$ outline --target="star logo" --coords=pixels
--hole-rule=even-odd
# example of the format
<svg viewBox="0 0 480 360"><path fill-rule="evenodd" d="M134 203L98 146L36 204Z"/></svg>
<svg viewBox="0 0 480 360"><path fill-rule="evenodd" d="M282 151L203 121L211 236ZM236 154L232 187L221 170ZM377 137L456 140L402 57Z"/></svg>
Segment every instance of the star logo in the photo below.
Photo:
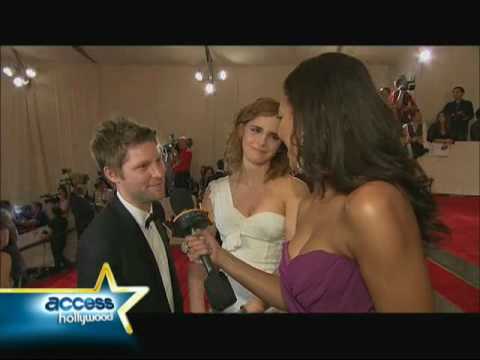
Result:
<svg viewBox="0 0 480 360"><path fill-rule="evenodd" d="M93 289L67 289L37 288L0 289L0 317L0 332L5 334L4 330L9 330L10 337L30 335L35 338L40 331L51 336L66 335L70 332L72 337L107 336L117 335L121 328L114 316L115 312L125 332L129 335L133 334L133 330L126 313L135 306L149 291L149 287L139 286L118 286L111 268L108 263L104 263ZM110 315L109 321L104 320Z"/></svg>
<svg viewBox="0 0 480 360"><path fill-rule="evenodd" d="M126 314L134 306L149 292L149 288L139 286L119 287L117 284L112 271L108 263L104 263L101 270L94 289L81 289L87 293L97 293L105 288L105 277L107 280L109 289L113 293L133 293L123 305L118 310L118 315L127 334L131 335L133 332L131 325Z"/></svg>

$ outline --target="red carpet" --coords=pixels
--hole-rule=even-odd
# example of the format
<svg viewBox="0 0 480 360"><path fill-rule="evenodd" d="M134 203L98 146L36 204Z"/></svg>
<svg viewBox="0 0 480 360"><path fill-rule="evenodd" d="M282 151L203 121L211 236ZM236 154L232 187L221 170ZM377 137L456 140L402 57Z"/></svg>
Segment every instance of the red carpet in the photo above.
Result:
<svg viewBox="0 0 480 360"><path fill-rule="evenodd" d="M442 249L476 266L480 266L480 256L479 252L480 244L480 196L444 196L436 195L435 198L439 206L440 216L447 226L452 230L451 239L446 239L439 245Z"/></svg>
<svg viewBox="0 0 480 360"><path fill-rule="evenodd" d="M75 288L77 281L77 272L73 269L68 271L56 274L45 279L34 281L24 285L24 287L33 288Z"/></svg>
<svg viewBox="0 0 480 360"><path fill-rule="evenodd" d="M480 290L473 287L442 267L430 261L427 261L427 266L429 270L433 288L452 303L460 307L465 312L480 312Z"/></svg>

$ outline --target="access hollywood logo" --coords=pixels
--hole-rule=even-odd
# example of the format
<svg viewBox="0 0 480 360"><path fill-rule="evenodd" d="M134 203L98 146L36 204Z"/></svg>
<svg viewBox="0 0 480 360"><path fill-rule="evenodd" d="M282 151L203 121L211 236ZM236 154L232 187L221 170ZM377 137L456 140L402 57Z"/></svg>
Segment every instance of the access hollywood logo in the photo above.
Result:
<svg viewBox="0 0 480 360"><path fill-rule="evenodd" d="M126 313L148 293L149 288L140 286L130 286L126 287L118 286L111 269L108 263L104 263L101 270L94 289L75 289L72 293L72 289L60 291L53 291L44 299L43 306L44 313L53 314L57 314L57 323L64 325L76 325L80 324L82 328L87 324L113 323L119 319L128 335L132 335L133 331L131 325L127 318Z"/></svg>
<svg viewBox="0 0 480 360"><path fill-rule="evenodd" d="M75 297L65 296L61 297L57 296L50 296L45 305L45 310L51 313L58 313L57 323L62 324L81 324L82 327L87 323L113 321L115 316L116 308L113 297L91 297L79 296Z"/></svg>
<svg viewBox="0 0 480 360"><path fill-rule="evenodd" d="M0 346L6 339L31 337L36 338L39 333L50 336L75 337L83 335L114 336L122 327L129 336L134 332L126 314L149 292L149 288L144 286L118 286L108 263L104 263L100 271L96 284L93 288L28 288L0 289L0 334L8 333L9 337L0 336ZM8 331L3 327L8 326Z"/></svg>

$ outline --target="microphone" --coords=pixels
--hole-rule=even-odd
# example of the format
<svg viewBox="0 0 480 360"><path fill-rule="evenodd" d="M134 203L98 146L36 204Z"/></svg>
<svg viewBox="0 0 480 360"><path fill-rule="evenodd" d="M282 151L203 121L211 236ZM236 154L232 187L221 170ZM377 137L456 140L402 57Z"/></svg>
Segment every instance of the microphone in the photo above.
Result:
<svg viewBox="0 0 480 360"><path fill-rule="evenodd" d="M211 223L207 211L196 208L190 190L183 188L175 188L170 195L170 204L176 216L173 221L173 228L175 237L183 237L195 234L200 230L206 229ZM204 285L209 302L213 309L217 311L222 311L235 303L237 299L230 283L225 273L217 270L214 266L209 255L202 255L200 258L206 270L207 274Z"/></svg>

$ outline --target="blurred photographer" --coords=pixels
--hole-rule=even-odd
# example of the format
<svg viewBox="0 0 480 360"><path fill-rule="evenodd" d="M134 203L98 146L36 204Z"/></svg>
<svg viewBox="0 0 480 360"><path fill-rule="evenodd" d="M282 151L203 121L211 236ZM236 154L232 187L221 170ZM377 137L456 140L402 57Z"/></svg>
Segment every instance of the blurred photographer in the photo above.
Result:
<svg viewBox="0 0 480 360"><path fill-rule="evenodd" d="M68 190L66 191L70 191L73 186L73 183L71 175L72 175L72 170L68 168L65 168L61 169L61 174L62 174L59 181L59 184L57 185L65 187Z"/></svg>
<svg viewBox="0 0 480 360"><path fill-rule="evenodd" d="M68 220L64 217L61 209L56 205L52 210L53 217L49 221L48 225L50 229L50 241L51 249L54 260L55 271L60 271L65 268L72 264L68 261L65 257L63 253L66 245L67 231L68 225Z"/></svg>
<svg viewBox="0 0 480 360"><path fill-rule="evenodd" d="M415 88L415 80L408 80L403 74L394 82L395 90L391 95L391 99L396 117L399 121L402 128L402 135L401 140L412 158L418 158L429 151L423 146L423 119L420 111L411 93Z"/></svg>
<svg viewBox="0 0 480 360"><path fill-rule="evenodd" d="M415 89L415 81L408 81L404 75L402 75L394 82L394 86L395 90L391 93L390 102L393 104L397 114L397 117L402 125L414 122L421 122L421 114L417 105L410 93L412 91Z"/></svg>
<svg viewBox="0 0 480 360"><path fill-rule="evenodd" d="M78 187L73 189L69 196L69 203L70 209L74 217L75 221L75 226L77 233L77 237L79 240L83 232L94 218L95 214L94 204L91 204L82 194L81 189L82 188Z"/></svg>
<svg viewBox="0 0 480 360"><path fill-rule="evenodd" d="M192 140L184 136L178 138L178 155L176 158L172 168L174 173L174 184L176 188L190 188L191 178L190 172L192 157L192 152L190 148L193 144Z"/></svg>
<svg viewBox="0 0 480 360"><path fill-rule="evenodd" d="M446 113L447 117L450 122L452 132L455 140L462 141L466 141L468 134L468 128L469 122L473 117L473 107L472 102L466 100L462 100L465 92L464 88L460 86L453 87L452 93L454 101L447 103L443 108L442 112Z"/></svg>
<svg viewBox="0 0 480 360"><path fill-rule="evenodd" d="M165 185L167 198L171 193L175 187L174 182L175 174L173 170L173 165L175 162L178 155L178 146L177 141L174 134L169 135L169 142L162 146L163 159L165 164L166 171L165 176Z"/></svg>

